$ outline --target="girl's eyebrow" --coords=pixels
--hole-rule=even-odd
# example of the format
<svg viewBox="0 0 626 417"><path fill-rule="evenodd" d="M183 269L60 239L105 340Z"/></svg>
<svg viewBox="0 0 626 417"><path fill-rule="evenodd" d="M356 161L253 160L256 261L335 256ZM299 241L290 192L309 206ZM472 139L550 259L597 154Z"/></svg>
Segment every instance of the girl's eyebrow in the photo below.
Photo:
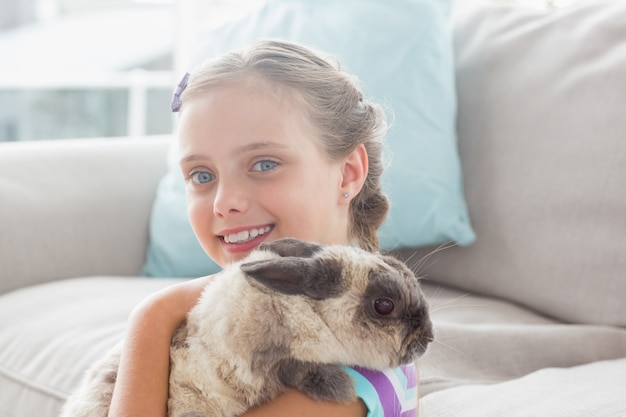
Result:
<svg viewBox="0 0 626 417"><path fill-rule="evenodd" d="M235 150L235 154L243 154L247 152L262 150L267 149L285 149L289 147L284 144L268 141L263 141L261 142L255 142L241 146ZM185 163L201 161L207 158L199 154L191 154L180 159L181 164Z"/></svg>
<svg viewBox="0 0 626 417"><path fill-rule="evenodd" d="M235 153L243 153L265 149L284 149L289 147L284 144L268 141L264 141L262 142L254 142L243 146L237 149Z"/></svg>
<svg viewBox="0 0 626 417"><path fill-rule="evenodd" d="M195 154L191 154L180 159L179 164L182 164L187 163L200 161L206 159L201 156L202 155Z"/></svg>

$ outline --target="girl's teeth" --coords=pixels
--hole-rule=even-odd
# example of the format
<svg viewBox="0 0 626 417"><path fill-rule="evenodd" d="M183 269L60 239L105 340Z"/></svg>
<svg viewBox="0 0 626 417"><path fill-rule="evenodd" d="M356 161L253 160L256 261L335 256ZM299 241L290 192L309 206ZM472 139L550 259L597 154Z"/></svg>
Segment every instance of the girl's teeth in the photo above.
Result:
<svg viewBox="0 0 626 417"><path fill-rule="evenodd" d="M255 238L260 235L262 235L270 231L271 229L269 226L261 229L253 229L231 234L227 236L224 236L224 240L228 243L242 243Z"/></svg>

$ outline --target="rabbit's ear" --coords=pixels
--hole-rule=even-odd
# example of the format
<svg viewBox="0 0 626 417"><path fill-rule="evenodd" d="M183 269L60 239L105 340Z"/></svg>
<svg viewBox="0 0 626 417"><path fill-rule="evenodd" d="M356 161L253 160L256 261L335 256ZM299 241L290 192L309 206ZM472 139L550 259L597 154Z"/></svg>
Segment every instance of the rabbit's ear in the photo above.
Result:
<svg viewBox="0 0 626 417"><path fill-rule="evenodd" d="M273 252L282 257L298 257L309 258L322 249L322 246L316 243L301 240L292 238L283 238L278 240L270 242L262 243L259 248L263 250L268 250Z"/></svg>
<svg viewBox="0 0 626 417"><path fill-rule="evenodd" d="M269 288L278 292L290 295L304 295L317 300L335 297L341 294L343 290L342 281L342 267L338 261L324 260L317 258L284 257L273 259L243 263L240 267L243 272L253 279Z"/></svg>

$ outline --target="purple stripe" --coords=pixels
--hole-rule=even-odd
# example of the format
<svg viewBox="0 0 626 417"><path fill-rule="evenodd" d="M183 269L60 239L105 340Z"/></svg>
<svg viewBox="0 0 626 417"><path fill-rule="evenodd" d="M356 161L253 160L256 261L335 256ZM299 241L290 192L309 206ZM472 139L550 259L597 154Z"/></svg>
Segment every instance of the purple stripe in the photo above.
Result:
<svg viewBox="0 0 626 417"><path fill-rule="evenodd" d="M409 364L405 365L401 365L400 369L403 372L407 379L407 390L410 389L416 388L418 384L418 378L417 369L414 364ZM418 410L412 408L407 410L403 410L403 411L400 417L414 417L418 415Z"/></svg>
<svg viewBox="0 0 626 417"><path fill-rule="evenodd" d="M387 377L382 372L358 367L354 367L355 370L360 373L370 382L377 392L385 417L392 417L401 415L401 405L392 384Z"/></svg>
<svg viewBox="0 0 626 417"><path fill-rule="evenodd" d="M401 365L400 369L401 369L407 379L407 389L411 389L416 387L418 383L418 377L416 367L414 364L410 364L406 365Z"/></svg>

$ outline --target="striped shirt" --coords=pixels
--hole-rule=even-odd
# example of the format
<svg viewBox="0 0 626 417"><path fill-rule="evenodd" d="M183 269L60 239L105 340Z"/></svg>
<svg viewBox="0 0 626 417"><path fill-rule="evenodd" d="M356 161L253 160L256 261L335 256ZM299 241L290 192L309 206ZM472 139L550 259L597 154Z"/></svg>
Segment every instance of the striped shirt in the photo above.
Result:
<svg viewBox="0 0 626 417"><path fill-rule="evenodd" d="M358 397L362 399L368 408L368 417L417 417L418 397L418 385L416 367L412 364L382 371L376 371L357 367L353 368L342 368L355 380L355 389Z"/></svg>

